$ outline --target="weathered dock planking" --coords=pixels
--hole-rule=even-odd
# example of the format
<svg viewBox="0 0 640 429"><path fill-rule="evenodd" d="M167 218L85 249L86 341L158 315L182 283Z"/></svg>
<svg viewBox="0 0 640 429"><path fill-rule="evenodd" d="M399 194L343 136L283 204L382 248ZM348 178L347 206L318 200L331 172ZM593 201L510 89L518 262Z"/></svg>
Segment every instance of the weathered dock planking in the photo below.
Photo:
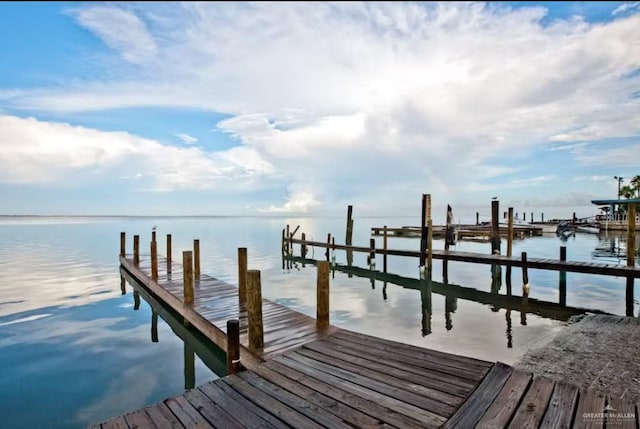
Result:
<svg viewBox="0 0 640 429"><path fill-rule="evenodd" d="M120 256L121 266L131 275L222 349L226 350L227 343L226 330L226 321L236 319L240 321L240 360L245 367L251 368L270 357L327 335L337 328L333 327L318 328L315 319L295 311L269 300L262 299L262 309L264 332L264 347L258 350L250 350L248 340L247 305L239 299L237 287L207 275L200 275L194 282L194 300L192 304L184 304L183 266L172 261L169 273L166 258L158 258L158 280L153 280L151 274L151 260L147 257L139 256L139 264L135 265L134 258L130 255Z"/></svg>
<svg viewBox="0 0 640 429"><path fill-rule="evenodd" d="M127 257L122 246L120 260L122 273L143 285L218 345L225 347L225 325L221 322L234 317L241 320L241 362L249 369L189 390L185 393L93 426L101 428L295 428L394 427L398 428L537 427L603 427L605 423L620 422L636 427L636 405L603 393L592 391L580 392L577 387L520 371L500 362L494 363L399 343L332 327L319 328L315 320L267 300L262 300L265 339L263 349L249 348L246 336L246 313L236 287L205 275L195 278L193 302L184 303L183 282L177 282L173 277L183 278L183 267L165 260L155 261ZM324 280L318 278L318 297L322 300ZM608 413L612 408L625 411L621 415ZM251 295L252 281L250 271L247 291ZM318 305L318 315L326 317Z"/></svg>

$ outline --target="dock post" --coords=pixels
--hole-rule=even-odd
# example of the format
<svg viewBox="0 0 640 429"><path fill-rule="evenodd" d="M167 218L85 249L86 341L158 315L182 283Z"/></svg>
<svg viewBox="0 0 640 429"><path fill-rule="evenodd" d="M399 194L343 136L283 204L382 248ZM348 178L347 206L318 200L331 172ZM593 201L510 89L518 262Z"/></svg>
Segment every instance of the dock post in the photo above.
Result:
<svg viewBox="0 0 640 429"><path fill-rule="evenodd" d="M347 216L346 235L345 243L348 247L352 245L353 225L353 206L348 204ZM347 265L351 268L353 261L353 251L348 249L346 253L347 261ZM349 278L351 278L353 274L349 273Z"/></svg>
<svg viewBox="0 0 640 429"><path fill-rule="evenodd" d="M528 276L527 257L527 253L523 251L521 255L522 261L522 275L523 279L522 296L522 306L520 314L521 316L521 325L526 326L527 322L526 318L528 307L528 297L530 289Z"/></svg>
<svg viewBox="0 0 640 429"><path fill-rule="evenodd" d="M493 199L492 204L492 208L491 227L492 225L491 234L491 253L496 255L496 251L500 254L500 245L499 222L499 201Z"/></svg>
<svg viewBox="0 0 640 429"><path fill-rule="evenodd" d="M140 255L139 250L139 235L134 235L134 256L133 254L134 259L133 261L135 266L139 266L139 259Z"/></svg>
<svg viewBox="0 0 640 429"><path fill-rule="evenodd" d="M193 266L192 251L183 251L183 277L184 297L183 301L185 304L189 304L193 303L194 299L194 287Z"/></svg>
<svg viewBox="0 0 640 429"><path fill-rule="evenodd" d="M227 351L226 349L227 371L228 375L234 374L240 371L240 338L239 319L227 320Z"/></svg>
<svg viewBox="0 0 640 429"><path fill-rule="evenodd" d="M302 259L306 258L307 248L306 243L305 245L306 238L306 234L303 232L301 235L302 242L300 247L301 257Z"/></svg>
<svg viewBox="0 0 640 429"><path fill-rule="evenodd" d="M541 222L544 223L544 213L541 213Z"/></svg>
<svg viewBox="0 0 640 429"><path fill-rule="evenodd" d="M195 351L185 340L184 345L184 368L185 386L184 384L186 390L193 389L195 386Z"/></svg>
<svg viewBox="0 0 640 429"><path fill-rule="evenodd" d="M507 256L510 257L512 256L513 240L513 207L509 207L508 210L508 225L507 246Z"/></svg>
<svg viewBox="0 0 640 429"><path fill-rule="evenodd" d="M329 264L325 261L319 261L317 265L317 310L316 323L318 328L327 328L329 325L330 293L329 268Z"/></svg>
<svg viewBox="0 0 640 429"><path fill-rule="evenodd" d="M375 240L374 238L370 238L370 248L368 260L369 265L370 269L375 269L376 262L375 259L376 255L375 246Z"/></svg>
<svg viewBox="0 0 640 429"><path fill-rule="evenodd" d="M194 250L193 254L194 264L194 278L199 279L200 277L200 246L199 239L194 239Z"/></svg>
<svg viewBox="0 0 640 429"><path fill-rule="evenodd" d="M526 212L523 212L523 221L527 222L526 221Z"/></svg>
<svg viewBox="0 0 640 429"><path fill-rule="evenodd" d="M247 294L247 273L248 267L247 252L247 248L238 248L238 266L239 296L239 302L246 302Z"/></svg>
<svg viewBox="0 0 640 429"><path fill-rule="evenodd" d="M327 238L327 246L325 254L326 260L329 261L330 259L330 251L331 239L331 235L332 234L328 233Z"/></svg>
<svg viewBox="0 0 640 429"><path fill-rule="evenodd" d="M156 241L152 241L150 245L151 249L151 270L152 280L157 281L158 279L158 264L157 245Z"/></svg>
<svg viewBox="0 0 640 429"><path fill-rule="evenodd" d="M630 276L627 276L626 281L626 317L632 317L634 316L633 312L634 308L634 277Z"/></svg>
<svg viewBox="0 0 640 429"><path fill-rule="evenodd" d="M166 249L167 269L167 273L171 273L172 271L172 236L171 234L167 234L166 239Z"/></svg>
<svg viewBox="0 0 640 429"><path fill-rule="evenodd" d="M156 242L156 232L154 229L152 232L152 240L150 241Z"/></svg>
<svg viewBox="0 0 640 429"><path fill-rule="evenodd" d="M120 278L121 282L120 284L121 290L121 294L124 295L126 294L126 281L124 277L124 276L121 275Z"/></svg>
<svg viewBox="0 0 640 429"><path fill-rule="evenodd" d="M427 195L423 193L422 197L421 224L421 233L420 248L419 265L421 267L425 267L426 258L427 240Z"/></svg>
<svg viewBox="0 0 640 429"><path fill-rule="evenodd" d="M562 306L566 306L566 271L559 271L559 304ZM560 261L566 261L566 246L560 246Z"/></svg>
<svg viewBox="0 0 640 429"><path fill-rule="evenodd" d="M289 241L290 235L290 226L288 223L286 226L286 243L285 248L287 256L288 255L290 255L290 239Z"/></svg>
<svg viewBox="0 0 640 429"><path fill-rule="evenodd" d="M262 304L261 289L260 270L247 270L247 292L248 304L247 308L248 316L248 328L249 348L252 350L261 350L264 346L263 322L262 315Z"/></svg>
<svg viewBox="0 0 640 429"><path fill-rule="evenodd" d="M387 273L387 254L386 252L388 248L388 233L386 224L383 228L383 248L384 252L383 257L383 272Z"/></svg>
<svg viewBox="0 0 640 429"><path fill-rule="evenodd" d="M479 219L479 212L476 212L476 225L479 225L480 224Z"/></svg>
<svg viewBox="0 0 640 429"><path fill-rule="evenodd" d="M532 224L534 220L533 215L534 215L532 211L531 214L530 221Z"/></svg>
<svg viewBox="0 0 640 429"><path fill-rule="evenodd" d="M283 255L284 257L285 251L285 231L284 227L282 231L281 246L281 252Z"/></svg>
<svg viewBox="0 0 640 429"><path fill-rule="evenodd" d="M635 237L635 230L636 224L635 220L636 216L636 203L628 203L628 211L627 215L628 221L627 254L627 266L631 267L635 267Z"/></svg>
<svg viewBox="0 0 640 429"><path fill-rule="evenodd" d="M427 260L427 269L431 276L432 270L432 262L433 244L432 240L433 234L433 226L431 214L431 196L429 193L427 196L427 247L428 251Z"/></svg>
<svg viewBox="0 0 640 429"><path fill-rule="evenodd" d="M126 234L125 232L121 232L120 235L120 256L123 256L123 258L126 254Z"/></svg>
<svg viewBox="0 0 640 429"><path fill-rule="evenodd" d="M158 313L154 311L152 311L151 328L151 341L155 343L159 342L158 335Z"/></svg>

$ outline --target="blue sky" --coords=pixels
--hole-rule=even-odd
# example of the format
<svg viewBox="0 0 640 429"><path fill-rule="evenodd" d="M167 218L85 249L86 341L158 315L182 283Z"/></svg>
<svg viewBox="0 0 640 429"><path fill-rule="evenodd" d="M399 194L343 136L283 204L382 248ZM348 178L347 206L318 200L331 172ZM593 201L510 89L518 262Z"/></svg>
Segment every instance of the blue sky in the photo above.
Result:
<svg viewBox="0 0 640 429"><path fill-rule="evenodd" d="M640 173L640 2L601 2L424 4L416 3L289 3L281 5L238 3L0 3L0 214L196 214L200 215L341 214L347 204L354 204L361 215L418 213L421 193L431 193L436 209L447 205L471 212L487 206L494 195L506 206L558 216L572 212L593 214L590 199L616 197L616 175L629 178Z"/></svg>

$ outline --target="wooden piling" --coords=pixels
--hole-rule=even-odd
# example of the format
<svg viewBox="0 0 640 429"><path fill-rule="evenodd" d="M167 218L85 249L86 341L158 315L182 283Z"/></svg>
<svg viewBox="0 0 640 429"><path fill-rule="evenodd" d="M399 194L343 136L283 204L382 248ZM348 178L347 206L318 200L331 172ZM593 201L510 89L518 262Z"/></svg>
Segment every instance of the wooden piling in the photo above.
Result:
<svg viewBox="0 0 640 429"><path fill-rule="evenodd" d="M496 251L500 254L500 245L499 222L499 201L493 199L492 204L492 211L491 224L492 228L491 237L491 253L496 255Z"/></svg>
<svg viewBox="0 0 640 429"><path fill-rule="evenodd" d="M531 212L530 222L533 223L534 219L533 215L534 216L533 212Z"/></svg>
<svg viewBox="0 0 640 429"><path fill-rule="evenodd" d="M634 279L631 275L626 278L625 298L626 296L626 317L634 317Z"/></svg>
<svg viewBox="0 0 640 429"><path fill-rule="evenodd" d="M523 221L526 221L526 212L523 212Z"/></svg>
<svg viewBox="0 0 640 429"><path fill-rule="evenodd" d="M327 328L329 325L330 294L329 267L329 263L325 261L319 261L317 265L317 310L316 323L318 328Z"/></svg>
<svg viewBox="0 0 640 429"><path fill-rule="evenodd" d="M264 335L263 330L262 307L261 285L260 274L260 270L247 270L247 299L248 326L249 348L252 350L261 350L264 346Z"/></svg>
<svg viewBox="0 0 640 429"><path fill-rule="evenodd" d="M370 238L370 244L369 248L370 248L368 260L370 267L374 267L375 265L375 240L374 238Z"/></svg>
<svg viewBox="0 0 640 429"><path fill-rule="evenodd" d="M573 211L572 219L572 223L576 223L577 221L576 213L574 212Z"/></svg>
<svg viewBox="0 0 640 429"><path fill-rule="evenodd" d="M287 255L289 255L290 247L290 227L288 223L286 226L286 241L285 248Z"/></svg>
<svg viewBox="0 0 640 429"><path fill-rule="evenodd" d="M167 269L167 273L171 273L172 271L172 236L171 234L167 234L166 239L166 249Z"/></svg>
<svg viewBox="0 0 640 429"><path fill-rule="evenodd" d="M347 215L346 232L345 244L347 245L351 245L352 244L353 222L352 216L353 212L353 207L352 205L348 205Z"/></svg>
<svg viewBox="0 0 640 429"><path fill-rule="evenodd" d="M307 251L307 247L306 244L302 243L300 247L301 256L302 258L306 258ZM301 238L303 242L306 241L306 235L304 232L301 234Z"/></svg>
<svg viewBox="0 0 640 429"><path fill-rule="evenodd" d="M383 272L387 273L387 256L386 251L388 248L388 234L387 227L386 224L383 228L383 248L385 252L384 251L383 258Z"/></svg>
<svg viewBox="0 0 640 429"><path fill-rule="evenodd" d="M627 266L631 267L635 267L635 253L636 247L635 240L636 236L635 229L636 225L635 221L636 215L636 203L629 203L628 206L628 210L627 214L628 220L627 252Z"/></svg>
<svg viewBox="0 0 640 429"><path fill-rule="evenodd" d="M194 239L194 251L193 255L194 261L194 277L199 280L201 271L200 268L200 246L199 239Z"/></svg>
<svg viewBox="0 0 640 429"><path fill-rule="evenodd" d="M330 251L331 239L331 235L329 232L327 235L327 246L325 254L326 260L329 261L330 259Z"/></svg>
<svg viewBox="0 0 640 429"><path fill-rule="evenodd" d="M432 195L428 194L427 201L427 226L428 228L427 233L427 237L428 255L427 262L428 270L431 276L432 269L433 251L433 230L431 196Z"/></svg>
<svg viewBox="0 0 640 429"><path fill-rule="evenodd" d="M422 194L421 226L421 230L420 253L419 266L421 267L425 266L426 259L427 239L428 232L427 231L427 194Z"/></svg>
<svg viewBox="0 0 640 429"><path fill-rule="evenodd" d="M509 207L508 210L508 225L507 246L507 256L510 257L512 256L513 236L513 207Z"/></svg>
<svg viewBox="0 0 640 429"><path fill-rule="evenodd" d="M544 213L541 213L541 222L544 223Z"/></svg>
<svg viewBox="0 0 640 429"><path fill-rule="evenodd" d="M150 243L151 251L151 268L152 280L157 281L158 279L158 261L157 248L157 244L154 240Z"/></svg>
<svg viewBox="0 0 640 429"><path fill-rule="evenodd" d="M133 261L135 266L139 265L140 256L139 247L139 235L134 235L134 242L133 247L134 245L134 250Z"/></svg>
<svg viewBox="0 0 640 429"><path fill-rule="evenodd" d="M156 242L156 232L154 229L152 232L152 237L151 241L154 242Z"/></svg>
<svg viewBox="0 0 640 429"><path fill-rule="evenodd" d="M523 297L528 296L530 288L529 285L528 271L527 260L527 252L523 252L521 253L522 263L522 278L523 284L522 295Z"/></svg>
<svg viewBox="0 0 640 429"><path fill-rule="evenodd" d="M189 390L195 388L195 351L186 340L184 343L184 368L185 390Z"/></svg>
<svg viewBox="0 0 640 429"><path fill-rule="evenodd" d="M120 276L121 281L120 285L121 289L121 294L124 295L126 294L126 281L123 275Z"/></svg>
<svg viewBox="0 0 640 429"><path fill-rule="evenodd" d="M194 288L193 265L193 256L191 251L183 251L183 277L184 297L183 301L185 304L189 304L193 303L194 299Z"/></svg>
<svg viewBox="0 0 640 429"><path fill-rule="evenodd" d="M227 347L226 351L227 369L228 375L234 374L240 371L240 335L239 320L235 319L227 321Z"/></svg>
<svg viewBox="0 0 640 429"><path fill-rule="evenodd" d="M123 258L126 254L126 234L125 232L121 232L120 235L120 256L123 256Z"/></svg>
<svg viewBox="0 0 640 429"><path fill-rule="evenodd" d="M479 219L479 212L476 212L476 225L479 225L480 224Z"/></svg>
<svg viewBox="0 0 640 429"><path fill-rule="evenodd" d="M238 248L238 264L239 298L239 302L246 302L247 294L247 275L248 265L247 252L247 248Z"/></svg>
<svg viewBox="0 0 640 429"><path fill-rule="evenodd" d="M566 307L566 271L559 271L559 304ZM560 261L566 261L566 246L560 246Z"/></svg>
<svg viewBox="0 0 640 429"><path fill-rule="evenodd" d="M281 253L284 255L286 253L285 244L286 243L285 236L285 231L284 227L282 231L281 246Z"/></svg>

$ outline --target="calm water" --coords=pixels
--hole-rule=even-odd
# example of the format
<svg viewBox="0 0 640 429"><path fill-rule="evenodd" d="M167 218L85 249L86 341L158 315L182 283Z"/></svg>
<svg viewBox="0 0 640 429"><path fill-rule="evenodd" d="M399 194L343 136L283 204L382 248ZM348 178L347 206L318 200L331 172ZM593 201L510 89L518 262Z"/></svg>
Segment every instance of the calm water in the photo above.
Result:
<svg viewBox="0 0 640 429"><path fill-rule="evenodd" d="M142 249L149 242L153 225L157 227L160 254L164 254L164 233L173 233L174 253L189 249L195 237L201 240L202 271L237 284L236 247L248 247L250 268L262 270L263 296L315 317L315 267L298 265L283 270L280 254L280 238L283 225L301 226L308 238L324 241L329 231L344 242L344 219L278 218L217 218L0 218L0 366L0 411L3 417L2 428L82 427L182 392L187 388L215 378L224 368L224 355L172 317L169 311L134 295L130 284L121 295L118 256L120 231L127 231L130 252L133 234L140 234ZM336 272L331 285L331 322L340 327L426 347L512 363L531 346L546 342L564 323L528 313L525 326L519 313L463 299L452 300L434 292L431 297L430 312L425 313L424 297L420 291L359 277ZM625 315L624 279L567 273L567 305L595 309ZM560 245L567 245L568 260L591 261L593 251L620 245L620 238L579 235L563 243L556 236L532 238L515 242L514 255L526 250L530 257L557 257ZM449 283L490 292L491 286L490 266L450 262ZM530 274L531 298L558 302L558 272L531 270ZM412 224L412 219L355 219L354 243L367 247L370 226ZM389 257L389 271L414 279L418 277L417 259ZM418 249L419 239L390 239L390 248ZM489 243L461 242L455 249L489 253ZM520 269L513 269L513 293L520 294ZM366 254L355 254L355 265L365 267ZM434 260L434 280L440 282L441 264ZM614 256L596 260L624 264ZM337 263L345 263L345 254L336 252ZM308 255L322 260L324 249ZM441 248L443 243L436 241L434 247Z"/></svg>

